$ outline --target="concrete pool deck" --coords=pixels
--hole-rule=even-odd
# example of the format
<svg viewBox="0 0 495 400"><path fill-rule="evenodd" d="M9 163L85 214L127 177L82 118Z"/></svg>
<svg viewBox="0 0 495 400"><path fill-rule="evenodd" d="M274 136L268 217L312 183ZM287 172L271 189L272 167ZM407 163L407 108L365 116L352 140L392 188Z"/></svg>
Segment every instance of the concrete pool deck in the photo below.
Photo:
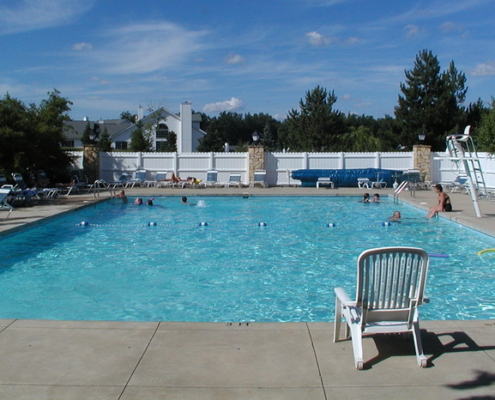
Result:
<svg viewBox="0 0 495 400"><path fill-rule="evenodd" d="M411 342L394 336L378 336L364 340L365 371L356 371L354 367L351 341L332 343L333 323L238 323L109 322L31 320L0 320L0 399L264 399L355 399L364 395L371 399L422 398L433 399L495 399L495 320L457 321L422 321L421 326L425 353L429 358L429 368L422 369L417 366ZM332 196L361 195L365 192L356 188L324 189L287 187L260 189L169 189L139 188L126 190L129 196L175 196L238 195L242 194ZM28 208L18 208L6 219L7 212L0 210L0 233L93 203L94 195L77 195ZM451 193L454 211L443 216L495 236L495 202L479 201L483 217L476 218L470 196L458 193ZM401 195L401 200L426 210L436 202L436 195L431 191L417 191L414 199L407 191ZM392 190L368 190L383 195L392 195Z"/></svg>

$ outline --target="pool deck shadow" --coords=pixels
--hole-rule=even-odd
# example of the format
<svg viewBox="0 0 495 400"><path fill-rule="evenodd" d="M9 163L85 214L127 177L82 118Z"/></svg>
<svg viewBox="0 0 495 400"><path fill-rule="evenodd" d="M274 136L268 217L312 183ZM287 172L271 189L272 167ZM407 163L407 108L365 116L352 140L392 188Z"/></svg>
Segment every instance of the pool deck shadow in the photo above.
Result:
<svg viewBox="0 0 495 400"><path fill-rule="evenodd" d="M235 399L354 399L362 396L372 399L422 398L433 399L495 399L495 320L445 321L421 321L421 330L425 353L430 360L427 368L417 367L412 341L398 336L369 337L364 340L365 371L357 371L354 367L351 341L332 342L334 316L329 316L329 323L239 323L131 322L26 320L10 319L0 320L0 399ZM321 189L292 188L195 190L140 188L128 190L128 195L144 197L162 195L171 196L240 195L247 193L254 195L362 196L363 191L358 189ZM91 195L76 195L62 201L13 211L9 219L2 219L7 213L0 212L0 231L6 232L13 228L20 229L26 223L42 222L46 218L89 205L98 200ZM453 192L451 196L456 211L442 216L495 236L495 227L491 215L495 215L495 202L480 201L483 217L476 218L469 196ZM400 199L425 210L436 201L432 191L420 191L412 197L406 192ZM382 196L391 195L391 190L377 190Z"/></svg>

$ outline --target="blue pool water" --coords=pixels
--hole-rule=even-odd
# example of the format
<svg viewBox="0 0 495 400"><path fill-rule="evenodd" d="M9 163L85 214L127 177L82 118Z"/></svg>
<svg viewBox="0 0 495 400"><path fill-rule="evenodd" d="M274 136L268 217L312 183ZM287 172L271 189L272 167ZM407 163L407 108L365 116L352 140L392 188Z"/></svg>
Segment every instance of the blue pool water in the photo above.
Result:
<svg viewBox="0 0 495 400"><path fill-rule="evenodd" d="M426 291L432 302L421 307L421 319L494 319L495 253L475 254L479 250L495 247L495 239L442 219L426 220L424 211L402 204L398 206L388 199L378 204L362 204L357 197L208 197L189 198L198 206L182 205L177 197L155 198L153 207L122 204L117 200L108 201L56 219L50 222L0 239L2 258L0 262L0 318L27 318L76 320L167 321L198 321L225 322L332 321L334 313L334 287L342 286L353 296L355 288L356 262L358 255L368 248L399 245L416 246L443 257L432 257ZM382 226L396 208L403 212L404 222Z"/></svg>

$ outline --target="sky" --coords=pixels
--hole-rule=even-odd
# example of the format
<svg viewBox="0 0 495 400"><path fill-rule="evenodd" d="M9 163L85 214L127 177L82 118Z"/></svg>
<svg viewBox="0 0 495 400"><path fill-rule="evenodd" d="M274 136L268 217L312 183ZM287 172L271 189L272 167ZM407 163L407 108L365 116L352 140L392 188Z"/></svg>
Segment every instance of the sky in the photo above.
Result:
<svg viewBox="0 0 495 400"><path fill-rule="evenodd" d="M168 0L0 0L0 96L10 95L26 104L39 104L54 88L73 103L69 114L72 119L115 119L126 110L136 115L140 105L147 111L162 107L177 113L182 102L191 102L193 110L213 117L224 111L245 114L266 113L282 121L291 109L298 109L307 92L319 86L336 95L335 110L380 118L393 114L406 71L413 69L416 56L424 49L431 50L445 71L453 60L458 70L466 74L468 90L465 105L480 99L488 106L495 95L495 5L493 0L273 0Z"/></svg>

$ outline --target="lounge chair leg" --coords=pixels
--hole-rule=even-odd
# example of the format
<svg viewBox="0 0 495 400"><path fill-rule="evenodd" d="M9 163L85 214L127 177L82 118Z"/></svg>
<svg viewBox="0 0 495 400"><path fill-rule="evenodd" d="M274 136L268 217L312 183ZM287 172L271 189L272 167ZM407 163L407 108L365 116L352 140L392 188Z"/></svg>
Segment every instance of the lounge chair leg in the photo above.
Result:
<svg viewBox="0 0 495 400"><path fill-rule="evenodd" d="M352 333L351 334L355 364L356 369L361 370L364 368L363 353L362 340L362 336L361 331L359 326L354 326L356 327L351 328Z"/></svg>
<svg viewBox="0 0 495 400"><path fill-rule="evenodd" d="M339 340L341 326L342 312L342 303L338 297L336 297L335 315L334 326L334 334L333 341L336 342Z"/></svg>
<svg viewBox="0 0 495 400"><path fill-rule="evenodd" d="M419 325L417 322L413 322L413 337L416 355L417 361L419 367L423 368L427 366L427 359L423 352L421 337L421 335Z"/></svg>

